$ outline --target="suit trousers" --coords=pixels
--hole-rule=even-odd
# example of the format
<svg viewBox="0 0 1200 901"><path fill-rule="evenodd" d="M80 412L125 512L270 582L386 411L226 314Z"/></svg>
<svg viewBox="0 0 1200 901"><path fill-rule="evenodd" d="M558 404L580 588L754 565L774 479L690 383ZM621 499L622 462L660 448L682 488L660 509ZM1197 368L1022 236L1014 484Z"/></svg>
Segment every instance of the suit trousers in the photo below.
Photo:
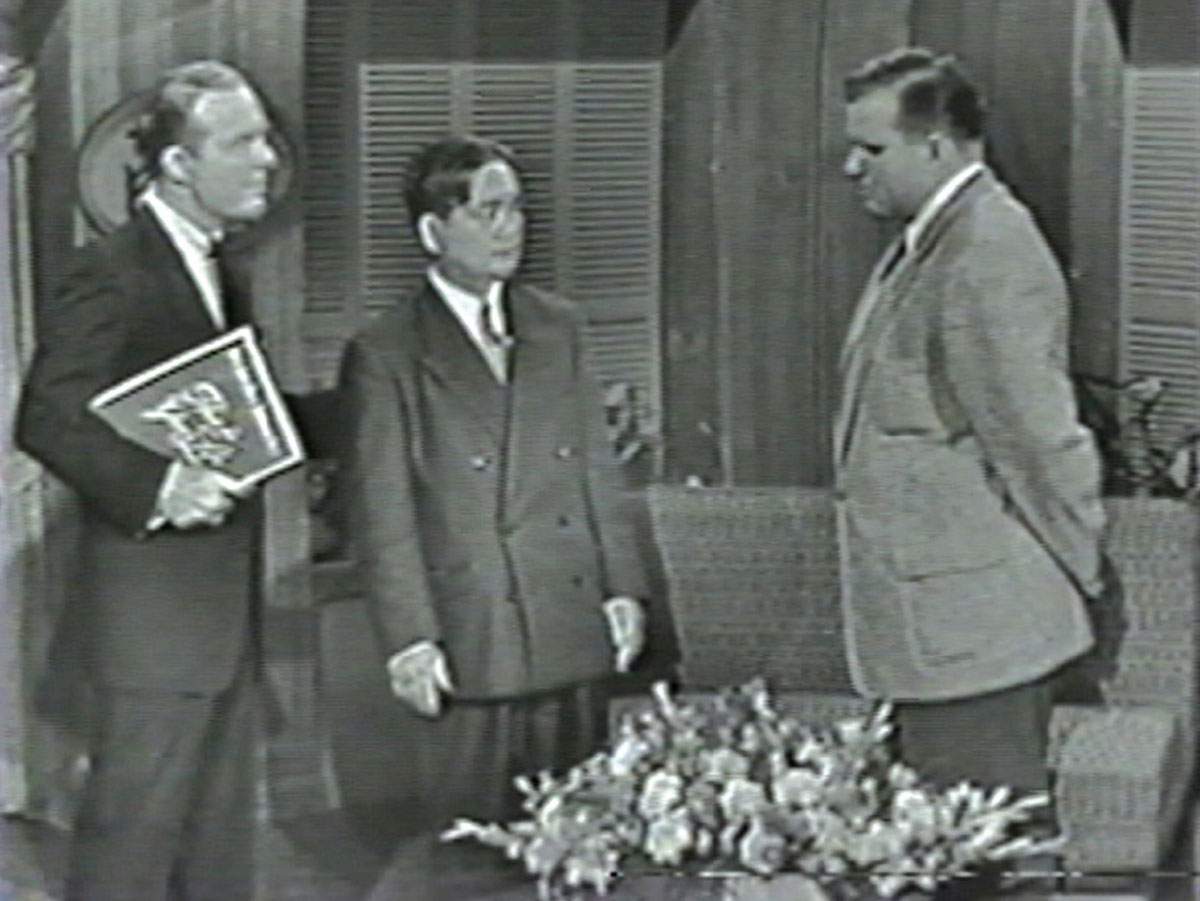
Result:
<svg viewBox="0 0 1200 901"><path fill-rule="evenodd" d="M974 697L934 702L906 702L894 704L899 758L939 787L944 788L965 780L986 788L1008 786L1019 794L1051 791L1047 758L1049 725L1057 673L1036 681ZM1022 860L1015 870L1026 875L1014 886L1001 890L1005 880L998 868L977 878L946 885L934 895L937 901L978 901L985 898L1047 898L1052 891L1057 861L1047 857L1035 857ZM1055 833L1055 818L1052 807L1035 810L1030 832L1045 837Z"/></svg>
<svg viewBox="0 0 1200 901"><path fill-rule="evenodd" d="M545 768L559 774L596 751L603 738L605 691L597 684L587 684L535 695L495 701L452 701L438 719L411 717L418 731L421 754L421 798L432 829L442 829L459 816L494 822L523 816L520 796L512 780L520 774L533 775Z"/></svg>
<svg viewBox="0 0 1200 901"><path fill-rule="evenodd" d="M945 787L965 779L987 787L1006 785L1020 792L1047 791L1050 783L1047 762L1048 732L1053 697L1051 677L982 695L937 702L899 702L894 705L900 757L937 785Z"/></svg>
<svg viewBox="0 0 1200 901"><path fill-rule="evenodd" d="M259 687L246 664L229 688L218 694L187 694L106 688L102 691L90 773L76 824L67 882L66 901L239 901L253 897L255 754L259 714Z"/></svg>

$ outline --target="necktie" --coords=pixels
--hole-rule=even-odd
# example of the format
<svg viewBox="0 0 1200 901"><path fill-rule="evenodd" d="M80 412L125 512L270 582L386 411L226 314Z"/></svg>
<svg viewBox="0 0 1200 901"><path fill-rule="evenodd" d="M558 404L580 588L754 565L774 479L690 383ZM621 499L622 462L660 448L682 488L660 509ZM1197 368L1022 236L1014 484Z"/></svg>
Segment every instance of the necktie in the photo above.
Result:
<svg viewBox="0 0 1200 901"><path fill-rule="evenodd" d="M219 330L225 330L228 325L224 306L225 302L223 281L220 260L219 262L220 245L215 242L210 246L205 259L207 290L202 289L201 294L210 315Z"/></svg>
<svg viewBox="0 0 1200 901"><path fill-rule="evenodd" d="M507 382L508 352L513 342L510 336L501 332L497 326L493 316L492 305L488 298L482 298L479 304L479 332L483 339L485 356L499 382Z"/></svg>
<svg viewBox="0 0 1200 901"><path fill-rule="evenodd" d="M908 253L908 245L907 236L902 236L886 264L885 265L881 274L881 279L886 279L898 266Z"/></svg>

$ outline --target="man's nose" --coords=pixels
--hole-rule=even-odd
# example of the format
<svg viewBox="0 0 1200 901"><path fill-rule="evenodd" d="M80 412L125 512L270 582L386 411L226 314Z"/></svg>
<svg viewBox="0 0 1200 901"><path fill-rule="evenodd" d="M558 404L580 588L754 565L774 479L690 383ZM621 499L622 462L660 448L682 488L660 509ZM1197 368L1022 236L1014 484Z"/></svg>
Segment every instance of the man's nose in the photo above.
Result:
<svg viewBox="0 0 1200 901"><path fill-rule="evenodd" d="M259 147L258 162L262 167L269 169L273 169L277 167L279 163L279 154L275 147L268 141L263 141Z"/></svg>

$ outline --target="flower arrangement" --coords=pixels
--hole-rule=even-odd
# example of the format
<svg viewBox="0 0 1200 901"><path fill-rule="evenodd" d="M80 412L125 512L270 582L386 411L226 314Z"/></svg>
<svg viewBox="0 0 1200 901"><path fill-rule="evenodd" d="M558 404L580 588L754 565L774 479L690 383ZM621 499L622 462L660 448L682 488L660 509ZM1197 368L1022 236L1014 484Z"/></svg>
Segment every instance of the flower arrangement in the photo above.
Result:
<svg viewBox="0 0 1200 901"><path fill-rule="evenodd" d="M776 712L763 682L754 681L704 703L681 702L661 683L654 687L654 707L625 719L610 749L597 753L558 778L546 773L516 781L530 819L506 824L483 824L461 819L442 835L445 840L473 839L499 849L538 878L541 899L565 898L588 887L604 895L622 871L657 868L770 876L787 873L805 874L832 893L850 897L874 892L889 899L910 886L929 892L940 882L975 872L988 863L1054 851L1059 842L1018 835L1033 810L1049 803L1044 794L1014 799L1006 788L987 792L964 783L941 792L923 785L914 771L893 759L888 747L889 707L881 706L869 717L844 721L827 730L810 728Z"/></svg>
<svg viewBox="0 0 1200 901"><path fill-rule="evenodd" d="M1169 389L1168 383L1156 377L1137 377L1121 382L1088 375L1077 375L1075 379L1079 401L1081 419L1095 434L1104 465L1104 493L1112 495L1144 495L1195 498L1200 492L1198 453L1200 449L1200 430L1191 430L1164 439L1155 423L1155 415Z"/></svg>

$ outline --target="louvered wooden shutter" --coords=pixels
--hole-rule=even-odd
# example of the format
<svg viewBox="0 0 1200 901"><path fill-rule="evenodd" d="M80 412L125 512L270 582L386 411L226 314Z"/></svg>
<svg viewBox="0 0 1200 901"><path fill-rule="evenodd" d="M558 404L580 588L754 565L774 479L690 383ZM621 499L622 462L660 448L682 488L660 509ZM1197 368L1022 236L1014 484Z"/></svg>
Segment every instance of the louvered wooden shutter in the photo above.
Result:
<svg viewBox="0 0 1200 901"><path fill-rule="evenodd" d="M661 107L661 67L658 63L500 65L367 63L360 72L362 229L360 272L368 311L386 309L414 285L426 265L405 218L399 186L405 162L417 147L448 131L470 131L506 142L518 154L529 204L528 248L522 276L579 301L588 315L588 352L602 380L636 385L650 410L658 407L659 172Z"/></svg>
<svg viewBox="0 0 1200 901"><path fill-rule="evenodd" d="M313 381L324 386L331 382L340 357L347 322L356 322L357 280L354 275L353 242L346 239L353 224L353 162L347 137L347 61L350 43L349 0L324 0L309 5L306 12L304 109L305 135L304 227L305 233L305 296L302 323L305 369Z"/></svg>
<svg viewBox="0 0 1200 901"><path fill-rule="evenodd" d="M1166 441L1200 425L1200 68L1130 69L1127 76L1127 125L1123 160L1121 270L1121 363L1123 376L1144 375L1162 377L1170 387L1157 411L1156 427Z"/></svg>

